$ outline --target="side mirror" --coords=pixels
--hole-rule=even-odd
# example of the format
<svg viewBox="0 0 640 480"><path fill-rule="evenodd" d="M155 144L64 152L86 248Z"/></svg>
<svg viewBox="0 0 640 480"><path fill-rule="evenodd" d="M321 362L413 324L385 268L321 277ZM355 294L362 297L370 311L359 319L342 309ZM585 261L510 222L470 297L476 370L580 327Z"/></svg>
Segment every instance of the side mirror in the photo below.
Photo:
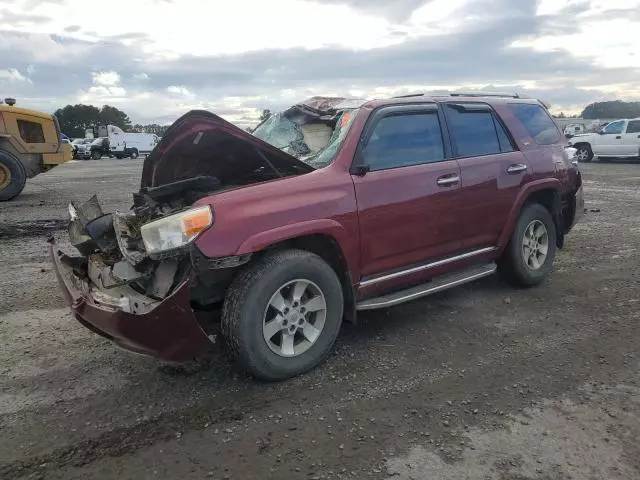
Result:
<svg viewBox="0 0 640 480"><path fill-rule="evenodd" d="M600 131L599 129L597 133L600 135L606 134L605 133L604 129L601 129Z"/></svg>

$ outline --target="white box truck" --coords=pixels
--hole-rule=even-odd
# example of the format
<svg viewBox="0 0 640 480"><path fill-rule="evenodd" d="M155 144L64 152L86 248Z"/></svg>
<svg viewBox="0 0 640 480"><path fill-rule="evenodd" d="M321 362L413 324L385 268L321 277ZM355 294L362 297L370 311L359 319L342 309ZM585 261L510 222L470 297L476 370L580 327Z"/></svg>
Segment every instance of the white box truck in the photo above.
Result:
<svg viewBox="0 0 640 480"><path fill-rule="evenodd" d="M159 137L155 134L141 133L131 133L125 132L118 127L108 124L107 129L110 145L111 153L117 158L124 158L129 157L134 159L141 155L147 155L153 150L159 141Z"/></svg>
<svg viewBox="0 0 640 480"><path fill-rule="evenodd" d="M155 134L139 133L129 133L114 125L99 125L86 131L86 138L95 138L106 137L109 141L109 147L111 155L119 159L129 157L134 159L141 155L146 155L150 153L159 141L159 137Z"/></svg>

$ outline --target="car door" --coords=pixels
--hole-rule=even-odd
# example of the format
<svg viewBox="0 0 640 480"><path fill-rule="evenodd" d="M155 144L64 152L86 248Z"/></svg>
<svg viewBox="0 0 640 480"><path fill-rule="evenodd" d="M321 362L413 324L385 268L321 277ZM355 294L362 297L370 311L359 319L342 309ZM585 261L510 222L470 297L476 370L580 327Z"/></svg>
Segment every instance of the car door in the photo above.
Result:
<svg viewBox="0 0 640 480"><path fill-rule="evenodd" d="M610 157L615 157L620 155L624 155L624 147L622 137L622 132L625 130L626 120L619 120L610 123L602 129L601 133L595 136L592 146L592 150L595 156Z"/></svg>
<svg viewBox="0 0 640 480"><path fill-rule="evenodd" d="M630 120L627 124L626 131L623 135L623 155L628 156L640 156L640 120Z"/></svg>
<svg viewBox="0 0 640 480"><path fill-rule="evenodd" d="M521 186L526 179L532 172L523 153L517 150L513 141L497 113L487 103L469 102L450 102L443 104L452 146L453 155L458 161L461 171L460 202L461 222L459 235L465 250L483 249L495 246Z"/></svg>
<svg viewBox="0 0 640 480"><path fill-rule="evenodd" d="M449 146L443 135L441 116L435 103L427 104L392 106L382 108L374 112L368 121L354 159L352 175L356 195L361 235L361 269L363 278L382 275L388 272L398 272L429 260L446 257L459 251L461 243L458 237L459 216L458 201L460 170L457 162L450 157Z"/></svg>

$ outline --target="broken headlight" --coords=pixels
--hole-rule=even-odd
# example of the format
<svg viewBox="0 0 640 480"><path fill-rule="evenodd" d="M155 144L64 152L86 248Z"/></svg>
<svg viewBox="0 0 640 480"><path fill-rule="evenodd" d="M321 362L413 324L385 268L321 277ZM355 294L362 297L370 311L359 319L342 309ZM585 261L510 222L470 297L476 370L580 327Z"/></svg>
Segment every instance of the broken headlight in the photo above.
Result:
<svg viewBox="0 0 640 480"><path fill-rule="evenodd" d="M146 250L149 255L178 249L187 245L198 237L198 235L204 231L212 225L213 217L210 207L205 205L191 209L159 219L143 225L140 231Z"/></svg>

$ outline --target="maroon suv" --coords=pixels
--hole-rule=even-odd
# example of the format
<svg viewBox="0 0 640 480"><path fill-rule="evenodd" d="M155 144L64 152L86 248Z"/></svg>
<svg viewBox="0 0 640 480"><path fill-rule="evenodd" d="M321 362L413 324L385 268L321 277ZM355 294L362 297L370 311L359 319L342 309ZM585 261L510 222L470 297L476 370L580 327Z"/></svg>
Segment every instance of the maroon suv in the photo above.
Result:
<svg viewBox="0 0 640 480"><path fill-rule="evenodd" d="M556 252L583 210L582 183L574 153L550 117L546 107L537 100L505 95L481 96L452 95L439 97L415 96L369 101L314 97L267 119L251 135L211 113L193 110L176 121L144 163L141 186L129 211L104 214L95 196L82 206L69 205L71 242L81 255L67 255L52 244L51 253L61 287L80 323L126 349L172 361L189 360L209 348L216 337L199 313L222 305L221 333L230 356L255 377L270 380L284 379L313 368L329 355L344 319L355 322L357 311L389 307L490 275L497 270L506 280L521 286L537 285L551 273Z"/></svg>

